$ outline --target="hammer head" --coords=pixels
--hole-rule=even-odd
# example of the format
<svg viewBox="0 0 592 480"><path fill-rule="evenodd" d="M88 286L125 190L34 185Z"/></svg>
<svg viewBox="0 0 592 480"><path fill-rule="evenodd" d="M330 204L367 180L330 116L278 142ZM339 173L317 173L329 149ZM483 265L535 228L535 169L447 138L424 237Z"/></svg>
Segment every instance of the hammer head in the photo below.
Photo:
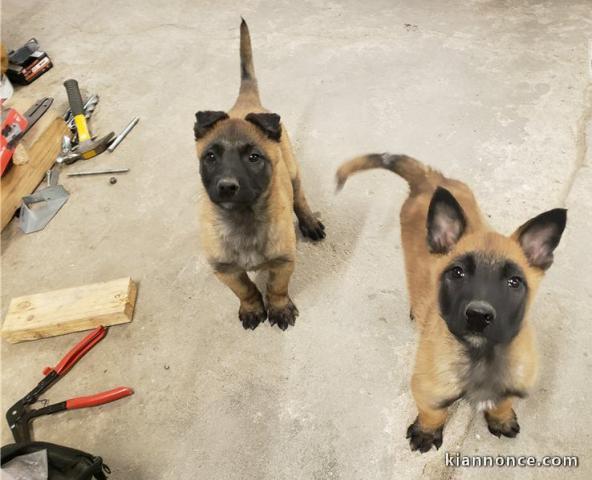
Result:
<svg viewBox="0 0 592 480"><path fill-rule="evenodd" d="M94 157L100 154L106 150L114 136L114 132L110 132L110 133L103 137L97 140L89 140L85 142L79 144L77 148L77 153L84 159L89 159Z"/></svg>

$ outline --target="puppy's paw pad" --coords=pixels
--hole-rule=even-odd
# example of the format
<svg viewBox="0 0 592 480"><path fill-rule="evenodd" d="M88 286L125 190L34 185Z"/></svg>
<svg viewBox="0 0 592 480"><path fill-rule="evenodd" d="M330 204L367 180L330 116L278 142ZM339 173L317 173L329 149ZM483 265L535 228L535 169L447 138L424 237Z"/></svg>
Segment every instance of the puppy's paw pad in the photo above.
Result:
<svg viewBox="0 0 592 480"><path fill-rule="evenodd" d="M442 444L443 438L443 427L435 431L423 431L420 427L417 418L414 423L409 426L407 431L406 438L409 439L410 446L412 451L418 450L422 453L428 452L433 446L438 450Z"/></svg>
<svg viewBox="0 0 592 480"><path fill-rule="evenodd" d="M512 410L512 418L508 421L502 421L496 418L485 412L485 417L488 427L489 432L494 435L498 437L504 436L509 438L513 438L517 436L520 431L520 427L517 421L516 413Z"/></svg>
<svg viewBox="0 0 592 480"><path fill-rule="evenodd" d="M265 322L267 316L266 312L263 308L259 310L245 310L241 309L239 312L239 318L241 322L244 329L248 329L253 330L261 323Z"/></svg>
<svg viewBox="0 0 592 480"><path fill-rule="evenodd" d="M319 220L312 216L310 217L299 218L299 227L301 232L304 237L309 238L314 241L318 241L323 239L326 237L325 228L324 224Z"/></svg>
<svg viewBox="0 0 592 480"><path fill-rule="evenodd" d="M296 318L299 314L298 310L291 300L290 300L286 306L281 308L276 308L269 305L268 312L268 318L271 326L276 325L284 331L290 326L294 326Z"/></svg>

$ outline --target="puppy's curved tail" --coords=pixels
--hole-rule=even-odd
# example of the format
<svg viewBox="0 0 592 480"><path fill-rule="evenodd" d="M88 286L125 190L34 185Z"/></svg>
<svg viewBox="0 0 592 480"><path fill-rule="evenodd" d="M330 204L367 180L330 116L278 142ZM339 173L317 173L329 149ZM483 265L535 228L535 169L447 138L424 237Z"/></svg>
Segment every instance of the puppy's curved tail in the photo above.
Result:
<svg viewBox="0 0 592 480"><path fill-rule="evenodd" d="M337 171L336 176L337 186L337 190L341 190L349 177L353 174L359 171L371 169L382 168L393 172L405 179L408 183L412 193L420 191L425 184L430 183L430 180L443 178L440 173L428 167L419 161L406 155L392 154L385 153L381 154L369 154L357 157L342 164Z"/></svg>
<svg viewBox="0 0 592 480"><path fill-rule="evenodd" d="M246 98L252 103L261 104L255 72L253 60L253 55L252 51L250 34L247 24L241 16L240 35L240 53L241 75L241 81L239 95L239 99Z"/></svg>

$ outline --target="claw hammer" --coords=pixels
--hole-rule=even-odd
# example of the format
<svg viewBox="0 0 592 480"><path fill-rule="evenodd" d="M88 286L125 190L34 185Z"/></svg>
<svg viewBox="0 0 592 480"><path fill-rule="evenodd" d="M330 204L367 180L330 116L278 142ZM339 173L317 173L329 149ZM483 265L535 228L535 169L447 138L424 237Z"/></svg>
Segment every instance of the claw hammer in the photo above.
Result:
<svg viewBox="0 0 592 480"><path fill-rule="evenodd" d="M64 83L67 94L70 107L73 117L78 135L79 143L75 152L77 155L64 163L72 163L81 157L86 160L94 157L100 154L106 150L114 136L114 131L97 140L93 140L90 134L84 112L83 103L79 88L78 83L75 79L68 79Z"/></svg>

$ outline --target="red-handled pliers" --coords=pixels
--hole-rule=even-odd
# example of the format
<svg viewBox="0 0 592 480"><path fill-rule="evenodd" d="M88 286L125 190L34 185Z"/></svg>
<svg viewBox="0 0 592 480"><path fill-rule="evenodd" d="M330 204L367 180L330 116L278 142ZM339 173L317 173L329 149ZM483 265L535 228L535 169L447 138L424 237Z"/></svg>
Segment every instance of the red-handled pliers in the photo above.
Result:
<svg viewBox="0 0 592 480"><path fill-rule="evenodd" d="M31 432L28 422L37 417L68 410L90 407L111 402L130 395L134 393L130 387L120 387L107 391L88 396L79 397L49 405L35 410L28 407L38 400L39 396L48 389L63 376L91 349L104 338L107 332L106 327L100 326L94 330L70 350L55 367L46 367L43 371L44 377L34 389L16 403L7 411L6 416L9 426L17 443L31 442Z"/></svg>

